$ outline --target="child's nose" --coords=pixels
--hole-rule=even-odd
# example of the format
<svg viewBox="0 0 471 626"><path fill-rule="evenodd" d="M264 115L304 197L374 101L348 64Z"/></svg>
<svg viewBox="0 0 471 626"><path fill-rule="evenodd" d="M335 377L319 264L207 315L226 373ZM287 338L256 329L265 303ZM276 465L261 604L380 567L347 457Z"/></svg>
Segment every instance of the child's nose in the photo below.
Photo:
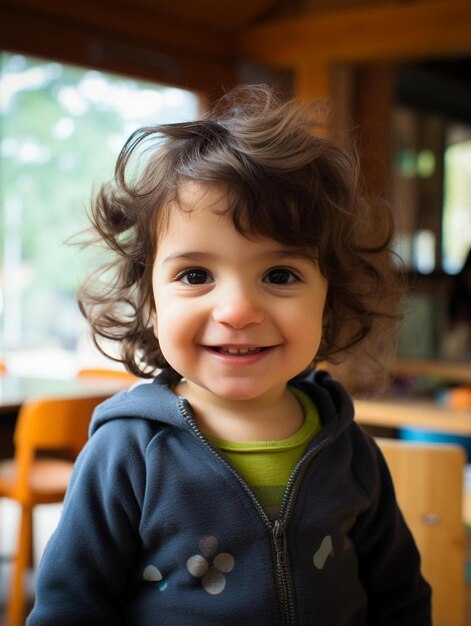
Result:
<svg viewBox="0 0 471 626"><path fill-rule="evenodd" d="M260 324L264 318L264 314L262 309L253 297L243 291L239 293L232 293L229 297L225 297L220 300L213 310L212 318L219 323L226 324L236 329L240 329L253 324Z"/></svg>

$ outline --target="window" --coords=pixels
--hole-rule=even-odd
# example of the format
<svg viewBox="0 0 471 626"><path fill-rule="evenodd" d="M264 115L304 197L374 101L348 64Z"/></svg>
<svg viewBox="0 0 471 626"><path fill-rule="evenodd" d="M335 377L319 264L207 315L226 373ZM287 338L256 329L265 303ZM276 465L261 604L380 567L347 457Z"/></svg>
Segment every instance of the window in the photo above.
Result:
<svg viewBox="0 0 471 626"><path fill-rule="evenodd" d="M461 270L471 244L471 126L450 122L444 115L420 112L414 109L401 107L395 111L394 120L395 152L394 165L394 203L398 217L398 231L397 248L407 265L424 275L439 270L453 275Z"/></svg>
<svg viewBox="0 0 471 626"><path fill-rule="evenodd" d="M450 124L448 128L444 162L445 177L444 186L443 229L443 246L442 250L443 268L447 273L456 274L461 270L471 246L471 127L458 124Z"/></svg>
<svg viewBox="0 0 471 626"><path fill-rule="evenodd" d="M399 106L394 113L395 156L394 161L394 206L397 217L397 250L408 268L417 273L404 304L405 319L399 336L398 353L401 358L435 359L449 357L445 347L450 322L448 304L454 277L463 267L471 246L471 125L450 120L444 113L424 111L411 107Z"/></svg>
<svg viewBox="0 0 471 626"><path fill-rule="evenodd" d="M2 53L0 71L0 101L2 120L0 135L0 324L1 356L12 371L40 375L72 375L83 359L93 358L85 335L86 331L75 301L76 287L94 261L90 251L82 252L70 242L75 235L87 226L86 216L92 189L111 177L118 152L131 132L144 125L193 119L197 114L198 100L195 94L179 89L108 75L100 72L8 53Z"/></svg>

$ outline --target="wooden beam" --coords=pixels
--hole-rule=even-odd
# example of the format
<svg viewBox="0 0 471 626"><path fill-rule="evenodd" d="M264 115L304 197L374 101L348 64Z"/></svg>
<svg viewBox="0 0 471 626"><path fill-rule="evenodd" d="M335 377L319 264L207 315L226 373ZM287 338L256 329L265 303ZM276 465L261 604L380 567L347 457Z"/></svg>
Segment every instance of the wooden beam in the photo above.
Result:
<svg viewBox="0 0 471 626"><path fill-rule="evenodd" d="M17 8L4 3L0 7L0 37L3 49L102 70L167 84L216 95L236 84L234 63L180 49L177 44L171 45L155 37L153 41L135 36L125 37L95 28L91 28L60 16L49 15L24 8Z"/></svg>
<svg viewBox="0 0 471 626"><path fill-rule="evenodd" d="M395 4L348 10L278 20L253 27L242 36L240 44L241 54L249 60L275 67L290 67L309 62L335 61L352 62L390 60L463 54L471 52L471 3L463 0L425 0L406 4Z"/></svg>
<svg viewBox="0 0 471 626"><path fill-rule="evenodd" d="M2 0L2 5L20 11L26 16L42 16L54 20L62 19L80 29L87 29L92 32L97 31L127 40L140 40L145 46L152 42L156 42L158 46L174 50L186 51L201 57L231 61L235 58L236 44L235 37L229 33L220 33L208 27L202 34L201 29L180 20L172 19L159 14L158 7L154 8L141 3L137 6L127 0L104 1L90 0L11 0Z"/></svg>

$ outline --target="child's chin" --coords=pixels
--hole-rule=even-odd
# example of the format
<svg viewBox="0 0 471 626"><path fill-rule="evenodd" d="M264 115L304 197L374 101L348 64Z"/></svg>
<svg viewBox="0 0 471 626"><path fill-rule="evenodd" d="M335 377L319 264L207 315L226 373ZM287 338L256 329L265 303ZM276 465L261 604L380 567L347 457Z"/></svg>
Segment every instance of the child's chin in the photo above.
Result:
<svg viewBox="0 0 471 626"><path fill-rule="evenodd" d="M250 385L242 385L223 386L219 387L215 385L211 391L213 394L224 400L231 401L253 401L263 397L267 392L267 390L256 388Z"/></svg>

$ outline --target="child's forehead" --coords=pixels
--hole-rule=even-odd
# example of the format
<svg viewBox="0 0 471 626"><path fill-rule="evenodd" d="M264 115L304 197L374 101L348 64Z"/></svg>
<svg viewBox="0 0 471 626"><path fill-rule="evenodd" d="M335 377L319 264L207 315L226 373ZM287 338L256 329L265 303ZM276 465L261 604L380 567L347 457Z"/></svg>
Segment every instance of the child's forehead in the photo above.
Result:
<svg viewBox="0 0 471 626"><path fill-rule="evenodd" d="M174 196L170 201L170 209L178 208L183 211L207 210L214 212L225 211L228 209L230 201L230 191L226 186L221 183L214 183L189 180L184 182L178 187Z"/></svg>
<svg viewBox="0 0 471 626"><path fill-rule="evenodd" d="M270 219L270 227L266 229L266 222L257 222L258 218L252 219L259 212L245 202L243 195L239 196L237 192L224 183L190 180L186 180L179 185L167 200L160 215L157 232L157 249L170 239L176 241L186 230L194 241L199 234L206 240L206 232L220 233L223 238L228 231L239 240L243 239L246 246L252 242L257 245L262 244L276 251L282 248L290 255L304 257L317 260L317 246L306 246L305 241L294 242L292 237L287 242L283 229L276 228L276 218Z"/></svg>
<svg viewBox="0 0 471 626"><path fill-rule="evenodd" d="M276 263L305 259L311 262L317 262L317 256L312 250L307 251L300 247L291 246L263 234L247 232L241 233L235 226L228 212L218 212L209 207L203 206L188 211L178 210L170 217L166 231L161 234L157 245L156 258L158 265L168 265L174 263L188 262L201 263L221 261L235 265L249 264L261 262Z"/></svg>
<svg viewBox="0 0 471 626"><path fill-rule="evenodd" d="M190 220L194 214L203 215L212 213L224 216L230 214L229 199L229 190L224 186L220 184L186 180L173 190L168 192L164 201L160 206L156 213L157 238L159 242L168 232L172 225L186 219Z"/></svg>
<svg viewBox="0 0 471 626"><path fill-rule="evenodd" d="M230 192L228 188L222 184L193 181L185 181L169 195L157 214L157 238L159 242L171 231L180 228L186 223L206 222L211 223L213 228L221 226L235 228L231 218L231 207Z"/></svg>

